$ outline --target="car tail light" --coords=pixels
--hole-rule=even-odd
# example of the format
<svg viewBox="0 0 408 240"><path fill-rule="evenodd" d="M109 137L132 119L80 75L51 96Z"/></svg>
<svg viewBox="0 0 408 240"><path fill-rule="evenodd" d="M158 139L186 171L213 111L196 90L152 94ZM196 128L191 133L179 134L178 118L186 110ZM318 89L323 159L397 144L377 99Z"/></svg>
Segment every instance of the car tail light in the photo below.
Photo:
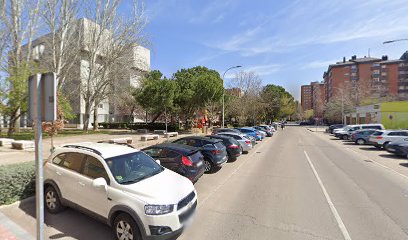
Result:
<svg viewBox="0 0 408 240"><path fill-rule="evenodd" d="M381 136L378 136L375 138L379 140L382 139L384 138Z"/></svg>
<svg viewBox="0 0 408 240"><path fill-rule="evenodd" d="M210 151L213 153L211 154L217 155L222 153L222 150L216 149L218 150L214 150Z"/></svg>
<svg viewBox="0 0 408 240"><path fill-rule="evenodd" d="M353 139L356 135L357 134L352 134Z"/></svg>
<svg viewBox="0 0 408 240"><path fill-rule="evenodd" d="M182 161L183 165L188 166L192 166L193 164L193 163L188 157L184 156L182 156Z"/></svg>
<svg viewBox="0 0 408 240"><path fill-rule="evenodd" d="M240 147L238 145L234 144L231 145L227 148L233 149L237 149Z"/></svg>
<svg viewBox="0 0 408 240"><path fill-rule="evenodd" d="M250 140L246 140L245 143L247 144L251 144L251 141Z"/></svg>
<svg viewBox="0 0 408 240"><path fill-rule="evenodd" d="M258 132L257 134L256 132L256 136L259 136Z"/></svg>

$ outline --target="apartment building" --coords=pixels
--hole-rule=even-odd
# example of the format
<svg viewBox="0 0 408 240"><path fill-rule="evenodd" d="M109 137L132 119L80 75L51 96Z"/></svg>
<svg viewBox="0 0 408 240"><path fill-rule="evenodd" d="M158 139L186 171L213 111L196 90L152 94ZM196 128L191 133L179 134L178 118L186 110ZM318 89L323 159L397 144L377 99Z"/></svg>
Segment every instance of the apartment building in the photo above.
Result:
<svg viewBox="0 0 408 240"><path fill-rule="evenodd" d="M312 86L310 85L302 85L301 88L301 104L303 111L311 110L312 108L312 100L313 96L312 91Z"/></svg>
<svg viewBox="0 0 408 240"><path fill-rule="evenodd" d="M305 85L301 86L301 104L302 108L304 111L309 110L313 110L314 112L314 116L317 117L322 117L324 108L325 98L325 87L324 83L322 83L315 81L317 82L312 82L308 85Z"/></svg>
<svg viewBox="0 0 408 240"><path fill-rule="evenodd" d="M119 102L122 92L131 87L138 87L140 80L144 74L150 71L150 50L140 46L132 46L131 51L127 52L123 58L132 63L125 65L129 68L123 69L123 73L115 79L117 82L113 90L114 94L110 97L105 99L97 106L92 106L98 108L98 122L105 122L131 121L139 116L131 116L119 106ZM95 31L95 28L99 29L98 25L88 19L83 18L78 20L76 27L81 47L78 61L71 67L69 76L66 80L62 90L68 99L75 115L75 119L69 121L68 126L82 128L84 123L85 107L85 102L81 93L81 89L86 85L85 79L89 76L89 63L84 56L87 54L89 37L92 31ZM52 35L48 34L33 40L32 49L33 59L39 63L39 68L43 71L49 69L49 63L48 59L52 57L52 47L50 39ZM111 35L108 30L104 35L107 40ZM93 124L93 110L91 111L90 124ZM103 58L103 52L101 52L98 57Z"/></svg>
<svg viewBox="0 0 408 240"><path fill-rule="evenodd" d="M342 90L350 87L351 90L355 89L359 86L363 86L363 88L370 89L371 84L372 74L372 67L382 61L382 59L369 57L358 58L354 55L348 61L344 56L343 61L335 63L336 64L329 65L327 72L325 72L323 76L325 88L325 101L327 102L333 97L340 93Z"/></svg>

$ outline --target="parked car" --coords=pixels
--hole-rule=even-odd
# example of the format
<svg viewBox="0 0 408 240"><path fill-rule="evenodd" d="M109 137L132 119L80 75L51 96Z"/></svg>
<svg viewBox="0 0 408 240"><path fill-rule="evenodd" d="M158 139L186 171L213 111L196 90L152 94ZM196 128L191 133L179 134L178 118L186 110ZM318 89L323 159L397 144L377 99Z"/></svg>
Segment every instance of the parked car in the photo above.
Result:
<svg viewBox="0 0 408 240"><path fill-rule="evenodd" d="M251 128L237 128L240 132L246 134L255 138L257 142L258 141L262 141L263 138L260 132L255 129Z"/></svg>
<svg viewBox="0 0 408 240"><path fill-rule="evenodd" d="M386 149L388 144L392 142L397 142L408 141L408 131L406 130L378 130L369 136L369 144L374 146L379 149L383 148Z"/></svg>
<svg viewBox="0 0 408 240"><path fill-rule="evenodd" d="M222 140L206 138L207 137L193 136L189 136L191 137L186 137L175 140L174 143L182 144L202 148L200 150L204 157L205 173L212 173L215 169L220 167L225 164L228 159L226 148L223 144Z"/></svg>
<svg viewBox="0 0 408 240"><path fill-rule="evenodd" d="M335 125L331 125L326 129L326 133L327 131L328 133L333 134L333 130L336 129L342 128L346 125L342 124L333 124Z"/></svg>
<svg viewBox="0 0 408 240"><path fill-rule="evenodd" d="M403 156L408 158L408 141L404 141L402 142L393 142L389 143L386 150L389 152L399 156Z"/></svg>
<svg viewBox="0 0 408 240"><path fill-rule="evenodd" d="M204 173L205 169L204 161L204 157L201 153L199 148L193 147L186 145L171 143L163 143L149 147L141 150L154 159L159 160L162 166L190 179L192 182L196 182Z"/></svg>
<svg viewBox="0 0 408 240"><path fill-rule="evenodd" d="M228 156L228 160L230 161L234 161L242 154L243 150L243 149L240 143L232 137L220 135L208 135L210 136L206 136L206 137L214 139L221 139L226 148Z"/></svg>
<svg viewBox="0 0 408 240"><path fill-rule="evenodd" d="M356 130L365 129L373 129L380 130L384 129L384 126L381 124L359 124L357 125L349 125L342 130L334 130L334 133L336 137L344 140L347 140L351 134L355 132Z"/></svg>
<svg viewBox="0 0 408 240"><path fill-rule="evenodd" d="M212 131L212 135L214 135L218 133L225 132L229 132L240 133L240 131L236 129L232 128L214 128Z"/></svg>
<svg viewBox="0 0 408 240"><path fill-rule="evenodd" d="M271 129L267 126L262 125L260 126L255 126L254 128L261 131L265 132L267 137L272 137L273 135L273 133Z"/></svg>
<svg viewBox="0 0 408 240"><path fill-rule="evenodd" d="M369 136L375 132L377 131L373 129L366 129L368 130L362 129L358 130L357 130L351 134L349 139L356 144L361 145L367 144L369 140Z"/></svg>
<svg viewBox="0 0 408 240"><path fill-rule="evenodd" d="M244 153L248 153L253 147L255 143L255 139L252 139L254 140L249 139L247 135L240 133L239 134L230 132L220 132L222 133L218 133L218 135L231 137L238 141L240 144Z"/></svg>
<svg viewBox="0 0 408 240"><path fill-rule="evenodd" d="M55 214L61 211L67 206L80 209L92 216L103 221L112 227L116 239L166 239L179 236L183 230L186 222L189 222L197 207L197 194L191 181L161 166L153 159L143 152L127 146L103 143L84 143L58 147L50 156L44 166L45 207L49 213Z"/></svg>

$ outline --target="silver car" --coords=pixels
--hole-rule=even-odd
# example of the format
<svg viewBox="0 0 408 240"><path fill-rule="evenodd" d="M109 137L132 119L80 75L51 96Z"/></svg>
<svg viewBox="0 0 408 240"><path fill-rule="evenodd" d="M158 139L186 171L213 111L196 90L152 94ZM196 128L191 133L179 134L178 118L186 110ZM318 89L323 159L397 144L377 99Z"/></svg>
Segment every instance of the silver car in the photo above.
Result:
<svg viewBox="0 0 408 240"><path fill-rule="evenodd" d="M235 139L239 142L242 147L243 152L247 152L253 148L253 146L252 142L245 134L241 134L230 132L222 132L217 134L218 135L223 135L231 137Z"/></svg>

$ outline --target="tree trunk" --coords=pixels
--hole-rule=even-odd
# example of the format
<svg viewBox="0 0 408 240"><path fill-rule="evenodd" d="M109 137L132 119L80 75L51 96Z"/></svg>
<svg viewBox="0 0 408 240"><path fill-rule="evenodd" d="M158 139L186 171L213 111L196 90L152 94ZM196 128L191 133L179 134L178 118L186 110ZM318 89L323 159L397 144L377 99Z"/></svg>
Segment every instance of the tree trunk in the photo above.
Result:
<svg viewBox="0 0 408 240"><path fill-rule="evenodd" d="M94 108L93 121L94 119L93 124L93 131L99 131L98 126L98 107L96 103L95 104Z"/></svg>
<svg viewBox="0 0 408 240"><path fill-rule="evenodd" d="M163 112L158 113L155 117L154 116L150 123L154 123L161 115Z"/></svg>
<svg viewBox="0 0 408 240"><path fill-rule="evenodd" d="M7 132L7 136L10 137L11 137L13 133L15 133L17 121L19 119L14 112L10 117L8 130Z"/></svg>
<svg viewBox="0 0 408 240"><path fill-rule="evenodd" d="M91 106L90 104L86 102L85 105L85 110L83 126L83 132L87 133L88 132L88 128L90 117L90 110Z"/></svg>

